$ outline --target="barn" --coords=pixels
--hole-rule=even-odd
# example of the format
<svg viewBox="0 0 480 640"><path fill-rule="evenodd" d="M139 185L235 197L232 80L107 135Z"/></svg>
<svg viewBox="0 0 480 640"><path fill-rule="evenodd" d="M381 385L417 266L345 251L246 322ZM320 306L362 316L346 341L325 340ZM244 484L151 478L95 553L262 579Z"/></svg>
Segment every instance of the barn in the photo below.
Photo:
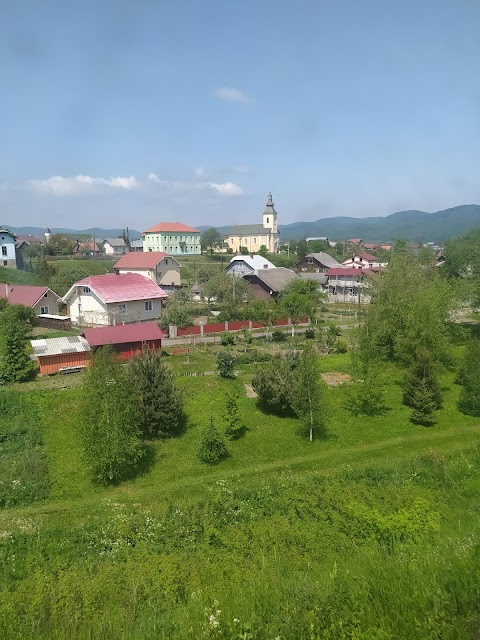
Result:
<svg viewBox="0 0 480 640"><path fill-rule="evenodd" d="M78 336L63 337L35 340L31 340L34 355L36 356L41 374L46 375L52 374L61 371L73 371L84 368L88 365L91 356L89 344L85 338Z"/></svg>
<svg viewBox="0 0 480 640"><path fill-rule="evenodd" d="M84 329L82 335L86 340L93 351L96 349L106 345L111 345L120 359L126 360L139 351L141 351L144 345L150 349L158 350L161 349L161 342L164 334L155 322L150 323L130 324L89 328Z"/></svg>

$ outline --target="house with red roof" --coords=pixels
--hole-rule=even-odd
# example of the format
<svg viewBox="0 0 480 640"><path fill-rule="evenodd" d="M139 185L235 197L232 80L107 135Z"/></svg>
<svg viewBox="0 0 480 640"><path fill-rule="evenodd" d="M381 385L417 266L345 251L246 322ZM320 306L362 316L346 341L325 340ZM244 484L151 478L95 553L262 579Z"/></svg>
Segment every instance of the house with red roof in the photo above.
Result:
<svg viewBox="0 0 480 640"><path fill-rule="evenodd" d="M180 271L180 264L176 259L167 253L155 251L139 252L134 251L122 256L114 266L114 271L119 274L132 273L136 273L149 278L159 286L168 291L180 286L181 282Z"/></svg>
<svg viewBox="0 0 480 640"><path fill-rule="evenodd" d="M142 238L144 252L154 251L167 253L173 256L178 255L201 255L200 238L201 233L199 230L182 223L162 222L143 232Z"/></svg>
<svg viewBox="0 0 480 640"><path fill-rule="evenodd" d="M367 253L363 253L359 254L356 254L348 258L341 263L347 267L351 267L359 269L368 269L382 267L386 266L386 264L381 262L378 257Z"/></svg>
<svg viewBox="0 0 480 640"><path fill-rule="evenodd" d="M48 314L54 315L58 314L61 297L47 286L20 285L18 284L8 284L0 283L0 298L6 299L11 304L19 304L33 308L37 316Z"/></svg>
<svg viewBox="0 0 480 640"><path fill-rule="evenodd" d="M369 281L370 277L375 277L375 270L364 269L355 267L342 267L328 269L326 273L328 280L328 302L353 303L370 303L370 297L368 293Z"/></svg>
<svg viewBox="0 0 480 640"><path fill-rule="evenodd" d="M146 323L119 325L105 327L85 328L81 336L86 339L92 351L106 345L111 345L119 358L125 360L130 358L145 347L154 350L160 350L162 341L164 334L155 321Z"/></svg>
<svg viewBox="0 0 480 640"><path fill-rule="evenodd" d="M83 326L108 325L153 321L159 318L162 312L162 301L167 298L167 293L150 279L137 273L110 273L103 275L96 275L88 277L76 282L69 290L63 298L67 306L72 323Z"/></svg>

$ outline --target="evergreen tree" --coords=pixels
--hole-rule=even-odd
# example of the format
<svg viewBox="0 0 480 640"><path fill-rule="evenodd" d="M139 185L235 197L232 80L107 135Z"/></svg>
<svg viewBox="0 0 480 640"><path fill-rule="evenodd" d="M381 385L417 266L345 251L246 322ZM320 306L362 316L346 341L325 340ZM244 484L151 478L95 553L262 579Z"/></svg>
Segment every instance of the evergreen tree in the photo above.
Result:
<svg viewBox="0 0 480 640"><path fill-rule="evenodd" d="M429 352L425 349L419 349L417 352L408 372L405 380L403 392L403 400L404 404L412 408L412 413L411 418L413 422L429 426L435 423L433 414L437 409L441 408L442 402L442 395L440 386L438 382L433 360Z"/></svg>
<svg viewBox="0 0 480 640"><path fill-rule="evenodd" d="M202 438L198 452L198 456L201 461L208 464L215 464L228 457L228 450L225 442L225 438L213 423L213 417L210 418L210 423L203 433Z"/></svg>
<svg viewBox="0 0 480 640"><path fill-rule="evenodd" d="M226 410L224 418L225 429L225 433L228 439L233 440L238 438L242 432L242 428L238 404L238 395L235 393L231 393L226 398Z"/></svg>
<svg viewBox="0 0 480 640"><path fill-rule="evenodd" d="M112 347L103 347L94 354L90 367L87 369L83 383L80 427L83 440L85 458L95 481L105 483L121 480L136 469L145 452L140 436L140 404L138 395L122 365L114 360L114 353Z"/></svg>
<svg viewBox="0 0 480 640"><path fill-rule="evenodd" d="M24 329L20 321L10 321L3 329L3 344L1 366L1 377L5 380L11 382L22 382L26 381L32 377L34 370L34 364L27 353L26 348L26 339Z"/></svg>
<svg viewBox="0 0 480 640"><path fill-rule="evenodd" d="M307 242L305 238L301 238L298 243L297 250L297 254L298 260L300 260L305 257L308 253L309 251Z"/></svg>
<svg viewBox="0 0 480 640"><path fill-rule="evenodd" d="M175 384L173 375L158 351L145 349L142 353L128 361L127 374L138 395L140 404L139 427L143 437L149 439L173 434L177 431L183 417L183 396Z"/></svg>
<svg viewBox="0 0 480 640"><path fill-rule="evenodd" d="M469 415L480 416L480 340L475 339L467 345L463 366L462 366L460 379L463 386L460 394L459 403L459 407L462 412Z"/></svg>
<svg viewBox="0 0 480 640"><path fill-rule="evenodd" d="M235 368L236 360L235 356L232 352L226 351L224 352L220 352L217 356L217 367L219 375L224 378L235 378Z"/></svg>

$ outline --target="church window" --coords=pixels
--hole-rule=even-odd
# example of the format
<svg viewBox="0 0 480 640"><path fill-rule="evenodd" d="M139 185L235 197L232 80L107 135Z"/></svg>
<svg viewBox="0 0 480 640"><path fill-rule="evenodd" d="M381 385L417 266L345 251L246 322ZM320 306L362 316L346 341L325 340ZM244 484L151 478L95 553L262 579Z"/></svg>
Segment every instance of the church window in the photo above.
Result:
<svg viewBox="0 0 480 640"><path fill-rule="evenodd" d="M266 223L269 224L269 218L267 216L266 220Z"/></svg>

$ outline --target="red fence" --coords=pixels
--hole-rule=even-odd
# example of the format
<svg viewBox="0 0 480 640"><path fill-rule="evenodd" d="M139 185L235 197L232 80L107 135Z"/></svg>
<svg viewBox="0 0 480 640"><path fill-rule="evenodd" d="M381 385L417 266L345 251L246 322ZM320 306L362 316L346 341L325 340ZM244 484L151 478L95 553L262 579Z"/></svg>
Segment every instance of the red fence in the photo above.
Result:
<svg viewBox="0 0 480 640"><path fill-rule="evenodd" d="M202 326L191 326L184 328L176 328L176 335L170 337L180 337L198 335L206 335L215 333L219 333L235 331L239 331L243 329L254 329L265 328L265 324L246 320L241 321L235 321L210 324L205 324ZM274 322L272 326L291 326L292 322L288 319L281 319ZM301 320L299 324L304 324L308 323L308 319L306 318Z"/></svg>

